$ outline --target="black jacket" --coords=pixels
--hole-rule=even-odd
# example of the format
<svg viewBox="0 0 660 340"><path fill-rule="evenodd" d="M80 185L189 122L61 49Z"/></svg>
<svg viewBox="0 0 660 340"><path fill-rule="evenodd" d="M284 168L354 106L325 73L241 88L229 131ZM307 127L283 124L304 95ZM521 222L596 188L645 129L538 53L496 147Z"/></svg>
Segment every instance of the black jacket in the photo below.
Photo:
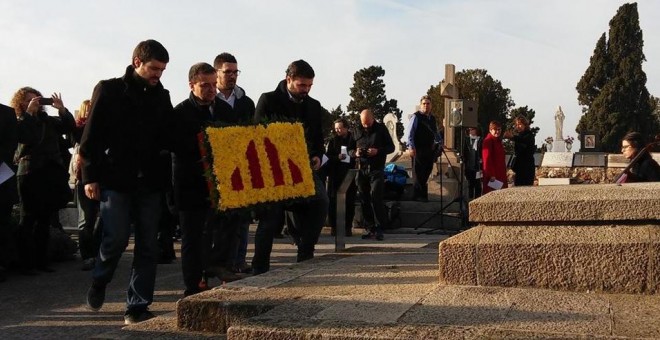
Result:
<svg viewBox="0 0 660 340"><path fill-rule="evenodd" d="M357 148L374 148L378 149L378 153L372 157L361 157L358 160L362 169L367 164L371 171L376 170L383 170L384 168L387 154L392 153L395 148L390 134L384 124L375 121L369 129L367 129L360 127L354 132L355 145L355 149L349 150L349 154L353 157L355 157Z"/></svg>
<svg viewBox="0 0 660 340"><path fill-rule="evenodd" d="M213 122L220 122L230 125L249 123L253 122L254 105L251 99L245 95L237 99L233 108L218 97L211 106L201 106L191 92L189 98L180 103L175 107L173 116L175 141L172 160L173 169L174 199L178 210L189 210L204 209L210 206L208 185L204 173L199 146L198 134Z"/></svg>
<svg viewBox="0 0 660 340"><path fill-rule="evenodd" d="M4 105L0 104L0 164L4 163L8 166L15 172L16 168L13 161L15 151L17 147L18 139L17 119L13 109ZM3 207L7 205L16 203L18 199L16 182L16 178L14 175L12 178L0 184L0 206Z"/></svg>
<svg viewBox="0 0 660 340"><path fill-rule="evenodd" d="M103 80L95 87L91 101L91 111L81 139L80 154L83 158L82 175L84 184L99 182L102 188L126 192L134 190L140 177L147 187L153 190L160 190L165 188L170 180L163 165L161 152L171 147L168 139L171 135L167 129L168 122L171 118L172 108L169 93L159 82L156 86L148 86L135 73L133 66L128 66L123 77Z"/></svg>
<svg viewBox="0 0 660 340"><path fill-rule="evenodd" d="M60 144L62 134L70 134L75 127L74 119L71 113L66 109L58 112L59 117L50 116L44 111L39 111L35 116L24 112L18 119L18 150L15 156L15 161L18 165L17 175L26 175L33 171L44 167L50 162L57 163L67 168L69 164L64 164Z"/></svg>
<svg viewBox="0 0 660 340"><path fill-rule="evenodd" d="M533 133L529 130L524 130L524 131L514 136L513 137L515 158L511 167L513 171L517 173L524 172L535 172L535 167L534 154L536 150L535 139Z"/></svg>
<svg viewBox="0 0 660 340"><path fill-rule="evenodd" d="M345 146L347 150L355 150L355 141L351 132L349 131L346 137L341 137L335 134L332 139L328 142L326 155L328 159L327 165L328 169L328 174L330 181L336 183L341 182L346 175L349 169L355 168L355 158L347 155L349 158L349 162L344 162L338 158L341 152L341 147Z"/></svg>
<svg viewBox="0 0 660 340"><path fill-rule="evenodd" d="M649 152L645 152L636 162L630 169L630 173L627 178L626 182L655 182L660 181L660 166L651 156Z"/></svg>
<svg viewBox="0 0 660 340"><path fill-rule="evenodd" d="M289 94L286 87L286 81L282 80L279 84L275 91L263 93L258 101L256 108L255 123L261 123L265 120L271 122L281 120L289 121L294 120L302 123L303 125L308 152L310 158L315 156L321 159L324 152L323 136L321 123L322 111L322 107L318 101L310 97L305 98L302 102L296 103L289 98Z"/></svg>

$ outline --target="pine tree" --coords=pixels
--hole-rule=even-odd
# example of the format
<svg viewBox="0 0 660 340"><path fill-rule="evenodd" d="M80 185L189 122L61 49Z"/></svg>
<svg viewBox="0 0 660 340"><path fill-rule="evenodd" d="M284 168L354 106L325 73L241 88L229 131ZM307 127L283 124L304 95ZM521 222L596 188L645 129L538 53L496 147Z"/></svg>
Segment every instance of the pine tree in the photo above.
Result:
<svg viewBox="0 0 660 340"><path fill-rule="evenodd" d="M397 102L394 98L388 100L385 94L385 84L382 78L385 74L385 70L380 66L371 66L357 71L354 75L354 83L350 90L351 99L347 107L349 114L349 118L354 125L359 124L359 113L363 110L368 108L373 110L374 116L377 120L382 122L382 120L387 113L394 113L400 121L397 124L397 133L400 138L403 134L403 126L401 122L402 111L397 107Z"/></svg>
<svg viewBox="0 0 660 340"><path fill-rule="evenodd" d="M658 133L660 126L654 116L650 95L646 87L646 75L642 68L642 63L646 60L643 51L643 39L637 9L637 4L623 4L611 20L607 43L604 34L599 40L590 61L590 64L577 86L579 104L584 105L582 116L576 130L579 134L594 133L600 137L602 151L619 153L621 140L628 131L636 131L648 136Z"/></svg>

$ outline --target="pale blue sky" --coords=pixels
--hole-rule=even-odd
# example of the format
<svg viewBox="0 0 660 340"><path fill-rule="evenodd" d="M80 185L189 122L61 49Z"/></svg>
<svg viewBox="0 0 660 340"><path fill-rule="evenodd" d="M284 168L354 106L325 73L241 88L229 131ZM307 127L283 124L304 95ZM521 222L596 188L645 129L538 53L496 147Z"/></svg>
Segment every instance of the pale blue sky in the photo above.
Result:
<svg viewBox="0 0 660 340"><path fill-rule="evenodd" d="M314 67L317 75L311 94L328 109L347 104L354 71L371 65L381 65L385 70L386 96L398 100L400 108L408 114L413 110L420 96L443 78L445 63L455 64L457 69L484 68L510 90L517 107L527 105L538 113L534 125L541 127L537 143L554 132L552 118L557 106L561 105L566 115L564 132L573 136L580 114L575 86L587 67L596 42L623 1L610 0L504 1L398 1L394 0L336 1L297 0L279 1L255 0L231 1L84 1L80 0L58 1L35 0L28 2L0 0L0 50L4 51L0 63L0 101L7 104L18 87L32 86L45 93L61 92L67 106L73 111L89 96L98 80L119 76L129 63L132 50L139 41L150 38L158 40L169 50L171 59L161 81L170 91L174 106L188 96L187 71L191 65L200 61L211 62L218 53L226 51L236 55L242 72L238 82L256 102L261 93L272 90L283 77L286 66L293 60L304 58ZM646 62L643 66L648 78L647 86L652 95L660 96L660 1L644 0L638 2L641 27L644 33Z"/></svg>

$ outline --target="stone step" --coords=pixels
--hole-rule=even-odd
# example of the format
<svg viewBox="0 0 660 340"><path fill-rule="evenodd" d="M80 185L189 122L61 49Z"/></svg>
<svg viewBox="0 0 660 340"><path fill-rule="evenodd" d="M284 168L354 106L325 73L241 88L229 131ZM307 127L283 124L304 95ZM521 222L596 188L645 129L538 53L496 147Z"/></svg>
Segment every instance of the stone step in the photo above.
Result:
<svg viewBox="0 0 660 340"><path fill-rule="evenodd" d="M613 293L657 294L660 289L660 226L650 225L626 226L611 225L606 227L595 226L477 226L439 243L439 281L443 284L543 288L570 291L591 291Z"/></svg>

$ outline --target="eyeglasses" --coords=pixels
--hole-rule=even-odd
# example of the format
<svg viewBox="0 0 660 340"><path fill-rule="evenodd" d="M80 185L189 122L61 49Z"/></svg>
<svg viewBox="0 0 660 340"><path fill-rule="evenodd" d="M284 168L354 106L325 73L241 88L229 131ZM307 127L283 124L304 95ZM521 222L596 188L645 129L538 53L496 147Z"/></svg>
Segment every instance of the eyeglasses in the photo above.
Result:
<svg viewBox="0 0 660 340"><path fill-rule="evenodd" d="M224 74L225 75L240 75L241 71L239 70L224 70L220 72Z"/></svg>

